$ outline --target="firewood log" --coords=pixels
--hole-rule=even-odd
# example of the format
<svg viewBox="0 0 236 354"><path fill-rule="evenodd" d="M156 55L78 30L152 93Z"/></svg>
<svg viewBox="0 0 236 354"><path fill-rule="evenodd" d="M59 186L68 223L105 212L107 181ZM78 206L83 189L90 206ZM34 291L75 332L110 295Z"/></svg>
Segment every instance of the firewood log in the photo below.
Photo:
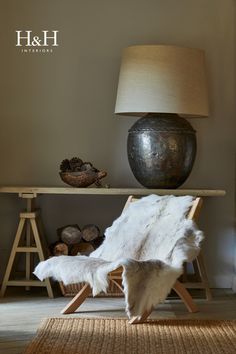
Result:
<svg viewBox="0 0 236 354"><path fill-rule="evenodd" d="M83 242L81 242L81 243L73 245L71 248L70 252L72 256L81 255L88 255L95 250L92 244Z"/></svg>
<svg viewBox="0 0 236 354"><path fill-rule="evenodd" d="M83 240L87 241L88 242L92 241L96 239L100 236L100 232L99 227L93 224L89 224L87 225L86 225L82 228L81 233Z"/></svg>
<svg viewBox="0 0 236 354"><path fill-rule="evenodd" d="M91 242L95 249L99 247L103 242L105 238L105 236L103 235L101 236L99 236L99 237L95 239Z"/></svg>
<svg viewBox="0 0 236 354"><path fill-rule="evenodd" d="M64 255L68 255L68 248L67 244L66 244L62 242L58 241L54 243L49 246L50 251L51 255L56 256Z"/></svg>
<svg viewBox="0 0 236 354"><path fill-rule="evenodd" d="M78 225L67 225L57 230L57 232L62 242L66 243L68 245L76 244L80 242L82 237L80 229Z"/></svg>

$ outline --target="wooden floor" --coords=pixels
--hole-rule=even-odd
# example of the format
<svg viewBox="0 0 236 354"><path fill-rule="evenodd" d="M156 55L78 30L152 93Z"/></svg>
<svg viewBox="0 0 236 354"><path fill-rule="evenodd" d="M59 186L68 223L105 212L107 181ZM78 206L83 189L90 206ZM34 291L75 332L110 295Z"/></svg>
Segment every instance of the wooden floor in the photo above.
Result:
<svg viewBox="0 0 236 354"><path fill-rule="evenodd" d="M9 289L5 298L0 300L0 354L12 354L21 353L26 344L29 342L34 335L42 319L48 317L59 317L61 309L65 306L69 299L59 296L54 299L48 299L44 292L38 289L33 289L27 292L22 289ZM236 319L236 295L229 290L224 290L214 290L214 299L210 302L200 299L196 299L200 312L193 314L189 314L181 302L177 300L169 300L164 304L159 306L157 310L152 314L151 318L189 318L222 319ZM124 298L88 298L81 307L79 312L73 315L67 315L65 316L90 317L125 317L124 306Z"/></svg>

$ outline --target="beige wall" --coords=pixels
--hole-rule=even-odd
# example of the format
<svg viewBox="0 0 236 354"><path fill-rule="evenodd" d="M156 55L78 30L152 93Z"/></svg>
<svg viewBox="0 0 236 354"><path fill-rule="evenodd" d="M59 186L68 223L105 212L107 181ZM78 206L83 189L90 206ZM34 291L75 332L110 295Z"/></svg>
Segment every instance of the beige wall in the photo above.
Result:
<svg viewBox="0 0 236 354"><path fill-rule="evenodd" d="M231 288L233 276L233 259L235 250L234 215L234 201L235 101L235 4L233 0L146 0L57 1L1 0L0 23L0 120L1 124L0 135L0 184L62 185L58 176L58 167L61 160L66 157L79 156L94 163L96 167L108 170L107 182L114 186L139 186L129 168L126 156L126 140L128 128L136 119L114 117L114 109L121 50L128 45L163 43L202 48L206 51L211 113L209 119L191 120L198 133L198 155L193 171L184 187L201 188L223 188L227 190L227 197L206 200L200 223L207 236L204 249L211 285ZM56 240L55 229L63 224L76 222L82 225L88 222L94 222L104 228L119 214L124 198L56 196L52 197L45 196L40 200L49 241ZM15 46L15 33L16 29L39 31L43 29L59 29L59 47L51 54L22 54ZM16 226L17 211L21 208L21 202L14 196L0 196L0 264L2 272L6 262Z"/></svg>

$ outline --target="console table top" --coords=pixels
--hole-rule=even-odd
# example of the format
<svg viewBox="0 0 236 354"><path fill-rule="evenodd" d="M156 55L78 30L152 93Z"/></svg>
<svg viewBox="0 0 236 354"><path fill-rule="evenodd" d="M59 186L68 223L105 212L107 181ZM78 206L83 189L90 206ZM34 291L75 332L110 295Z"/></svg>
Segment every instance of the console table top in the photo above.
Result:
<svg viewBox="0 0 236 354"><path fill-rule="evenodd" d="M91 195L131 195L142 196L151 194L164 195L173 195L177 196L188 195L203 197L216 197L225 196L226 192L225 190L217 189L158 189L136 188L92 188L59 187L53 187L19 186L0 186L0 193L32 194L58 194Z"/></svg>

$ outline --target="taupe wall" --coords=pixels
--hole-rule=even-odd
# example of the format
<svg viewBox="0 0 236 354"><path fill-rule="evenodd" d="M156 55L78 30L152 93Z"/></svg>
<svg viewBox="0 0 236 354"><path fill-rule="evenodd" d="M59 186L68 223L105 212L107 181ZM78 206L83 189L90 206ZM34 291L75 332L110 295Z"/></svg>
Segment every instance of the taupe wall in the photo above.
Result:
<svg viewBox="0 0 236 354"><path fill-rule="evenodd" d="M0 184L15 185L62 185L58 176L58 165L63 158L77 156L93 162L95 166L108 171L107 182L114 186L139 186L130 172L126 156L126 138L128 129L136 119L114 117L113 115L121 52L122 48L134 44L163 43L202 48L206 50L211 112L209 119L196 119L191 121L198 133L198 155L193 171L184 187L201 188L223 188L227 190L227 197L206 200L200 223L207 236L204 249L211 285L231 288L233 277L233 259L235 250L234 209L235 93L235 4L233 0L146 0L102 0L98 1L62 0L41 1L21 0L1 0L0 23L0 120L1 124L0 135ZM50 242L56 239L55 229L63 224L76 222L82 225L88 222L97 223L103 228L111 223L121 209L125 198L97 197L45 197L39 201L43 208L43 216ZM59 30L59 47L51 54L22 54L15 46L15 30ZM16 226L18 211L22 205L17 196L0 196L0 265L2 274L6 263Z"/></svg>

